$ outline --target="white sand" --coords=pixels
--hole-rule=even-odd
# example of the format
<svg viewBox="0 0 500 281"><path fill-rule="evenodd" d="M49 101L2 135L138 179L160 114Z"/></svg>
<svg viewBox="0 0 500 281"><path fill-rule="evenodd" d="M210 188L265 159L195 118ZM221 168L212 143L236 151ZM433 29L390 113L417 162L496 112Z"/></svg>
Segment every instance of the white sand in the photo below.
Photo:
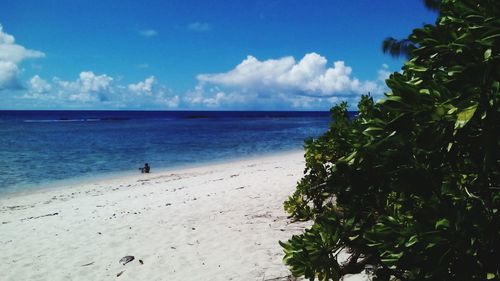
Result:
<svg viewBox="0 0 500 281"><path fill-rule="evenodd" d="M304 225L289 222L283 208L283 201L294 191L296 183L302 177L304 166L303 151L293 152L186 169L158 172L153 169L151 174L140 174L33 192L0 199L0 280L174 280L295 280L282 261L283 253L277 241L287 239L303 230ZM119 263L120 258L131 255L136 258L125 266ZM364 280L366 276L356 275L344 280Z"/></svg>
<svg viewBox="0 0 500 281"><path fill-rule="evenodd" d="M300 224L290 224L283 209L283 202L293 191L304 170L303 153L299 151L289 153L179 170L158 172L153 169L150 175L141 174L114 179L101 180L76 186L39 191L0 199L0 280L285 280L290 273L282 261L283 252L277 242L303 230ZM119 260L126 255L133 255L135 260L125 265L120 264Z"/></svg>

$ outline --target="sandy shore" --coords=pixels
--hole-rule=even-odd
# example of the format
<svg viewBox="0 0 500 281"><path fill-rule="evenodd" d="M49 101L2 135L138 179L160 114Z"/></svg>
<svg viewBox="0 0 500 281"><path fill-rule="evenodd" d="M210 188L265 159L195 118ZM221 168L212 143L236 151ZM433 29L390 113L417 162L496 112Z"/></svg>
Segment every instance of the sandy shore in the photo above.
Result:
<svg viewBox="0 0 500 281"><path fill-rule="evenodd" d="M287 239L303 230L304 226L298 223L290 223L283 209L283 202L293 191L304 170L303 151L286 153L190 168L136 175L96 181L0 198L0 280L231 280L295 280L282 261L283 253L277 241ZM134 260L124 265L119 262L124 256L134 256ZM366 280L366 275L350 276L344 280Z"/></svg>
<svg viewBox="0 0 500 281"><path fill-rule="evenodd" d="M290 273L282 262L282 251L277 242L301 231L301 224L289 224L281 204L293 191L304 170L303 153L298 151L284 154L254 158L173 171L158 172L105 180L62 188L34 192L29 194L0 198L0 270L3 280L281 280L285 280ZM135 256L134 260L125 265L119 263L121 258L128 255Z"/></svg>

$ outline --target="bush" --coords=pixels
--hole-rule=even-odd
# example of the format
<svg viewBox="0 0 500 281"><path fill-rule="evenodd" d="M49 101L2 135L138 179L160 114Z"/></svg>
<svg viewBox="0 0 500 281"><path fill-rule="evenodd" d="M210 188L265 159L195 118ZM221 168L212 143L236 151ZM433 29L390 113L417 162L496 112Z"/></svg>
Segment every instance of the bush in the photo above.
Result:
<svg viewBox="0 0 500 281"><path fill-rule="evenodd" d="M285 252L284 260L294 275L323 280L338 280L344 275L371 269L376 280L500 280L500 138L500 53L500 3L496 0L442 0L436 23L414 30L405 42L411 42L409 58L401 73L393 73L386 82L390 90L385 99L375 104L370 96L363 96L358 106L359 115L349 119L346 102L331 109L332 121L329 131L319 138L305 142L306 170L294 193L285 203L285 209L294 220L311 220L315 223L302 234L294 236L286 242L280 242ZM343 264L336 258L341 250L346 250L350 257Z"/></svg>

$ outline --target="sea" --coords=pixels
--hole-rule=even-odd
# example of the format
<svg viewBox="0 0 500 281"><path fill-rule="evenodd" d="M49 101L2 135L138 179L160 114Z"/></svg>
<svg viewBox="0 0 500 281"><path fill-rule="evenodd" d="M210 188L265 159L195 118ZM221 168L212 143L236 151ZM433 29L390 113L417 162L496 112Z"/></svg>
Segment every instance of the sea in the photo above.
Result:
<svg viewBox="0 0 500 281"><path fill-rule="evenodd" d="M0 196L17 192L23 192L51 186L73 180L78 182L100 176L110 176L121 173L140 173L139 169L147 162L152 167L152 171L171 168L196 165L225 160L302 149L305 139L318 137L328 129L330 118L329 112L243 111L0 111Z"/></svg>

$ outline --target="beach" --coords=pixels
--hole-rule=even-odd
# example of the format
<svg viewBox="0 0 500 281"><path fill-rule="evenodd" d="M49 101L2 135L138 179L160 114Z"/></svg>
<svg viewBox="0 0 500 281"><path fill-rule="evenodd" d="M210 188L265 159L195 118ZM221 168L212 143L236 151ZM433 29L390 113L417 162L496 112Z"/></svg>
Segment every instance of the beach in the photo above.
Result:
<svg viewBox="0 0 500 281"><path fill-rule="evenodd" d="M0 198L0 270L3 280L230 280L287 280L290 273L282 261L283 253L277 241L285 240L302 231L305 225L298 223L290 223L283 209L283 202L293 191L304 170L303 151L296 151L236 160L190 168L158 171L153 168L151 174L140 174L80 183L69 186L41 190ZM134 256L133 260L124 265L119 261L126 256Z"/></svg>

